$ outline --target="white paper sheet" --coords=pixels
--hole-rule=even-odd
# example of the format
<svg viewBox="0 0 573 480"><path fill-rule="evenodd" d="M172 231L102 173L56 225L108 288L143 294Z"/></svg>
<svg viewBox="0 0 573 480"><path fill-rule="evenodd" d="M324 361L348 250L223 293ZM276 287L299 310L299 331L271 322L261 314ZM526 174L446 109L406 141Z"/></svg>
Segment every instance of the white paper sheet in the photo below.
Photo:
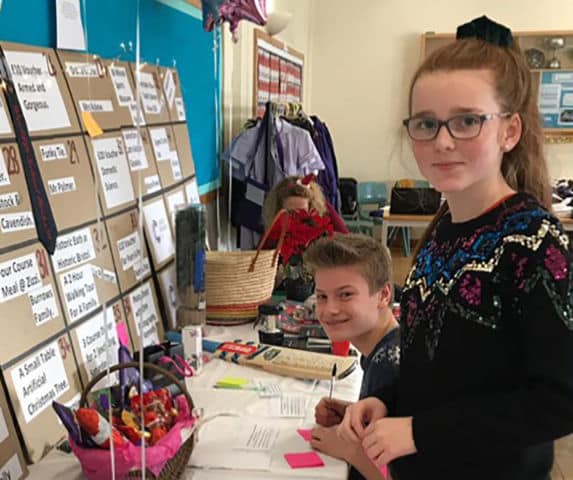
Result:
<svg viewBox="0 0 573 480"><path fill-rule="evenodd" d="M57 20L57 46L59 49L82 50L86 50L84 30L83 27L79 0L56 0Z"/></svg>

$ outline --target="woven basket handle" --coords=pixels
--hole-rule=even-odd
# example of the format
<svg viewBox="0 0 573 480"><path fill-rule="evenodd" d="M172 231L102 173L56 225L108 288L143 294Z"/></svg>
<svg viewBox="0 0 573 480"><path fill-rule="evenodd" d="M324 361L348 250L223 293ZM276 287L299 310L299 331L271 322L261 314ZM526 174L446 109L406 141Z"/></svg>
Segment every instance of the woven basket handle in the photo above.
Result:
<svg viewBox="0 0 573 480"><path fill-rule="evenodd" d="M261 250L269 236L275 225L280 219L281 217L285 217L285 221L283 223L278 242L272 261L272 265L275 265L287 232L288 228L289 218L289 214L285 209L281 209L275 216L269 228L267 229L257 247L256 253L252 260L248 270L249 273L254 271L255 264L259 256Z"/></svg>
<svg viewBox="0 0 573 480"><path fill-rule="evenodd" d="M179 389L182 394L184 394L188 402L191 411L194 407L193 401L186 388L179 380L176 376L167 370L152 363L144 362L143 365L146 369L151 369L165 376L173 382ZM81 406L87 406L87 396L95 385L98 382L106 376L108 370L104 370L98 374L87 384L82 393L80 401ZM139 369L139 362L128 362L111 366L109 370L110 373L127 368L134 368Z"/></svg>

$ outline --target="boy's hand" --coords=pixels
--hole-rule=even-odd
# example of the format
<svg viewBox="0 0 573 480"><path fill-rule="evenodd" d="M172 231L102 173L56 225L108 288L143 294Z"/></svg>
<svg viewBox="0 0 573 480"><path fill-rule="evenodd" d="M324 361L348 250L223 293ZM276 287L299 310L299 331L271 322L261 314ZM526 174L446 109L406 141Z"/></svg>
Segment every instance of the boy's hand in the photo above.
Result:
<svg viewBox="0 0 573 480"><path fill-rule="evenodd" d="M351 403L345 401L323 397L315 407L315 422L319 425L326 427L337 425L341 422L344 417L346 409Z"/></svg>
<svg viewBox="0 0 573 480"><path fill-rule="evenodd" d="M311 437L310 445L315 449L330 456L350 462L356 452L362 450L361 444L349 444L340 438L339 437L336 431L336 427L326 427L318 426L311 430Z"/></svg>
<svg viewBox="0 0 573 480"><path fill-rule="evenodd" d="M388 412L386 407L382 401L374 397L368 397L347 407L345 412L343 421L337 428L338 435L347 442L354 443L360 443L364 436L366 427L372 424L376 421L386 416Z"/></svg>
<svg viewBox="0 0 573 480"><path fill-rule="evenodd" d="M403 417L399 418L383 418L371 423L365 430L362 445L367 456L378 466L385 465L396 458L412 454L417 452L413 436L412 425L412 417Z"/></svg>

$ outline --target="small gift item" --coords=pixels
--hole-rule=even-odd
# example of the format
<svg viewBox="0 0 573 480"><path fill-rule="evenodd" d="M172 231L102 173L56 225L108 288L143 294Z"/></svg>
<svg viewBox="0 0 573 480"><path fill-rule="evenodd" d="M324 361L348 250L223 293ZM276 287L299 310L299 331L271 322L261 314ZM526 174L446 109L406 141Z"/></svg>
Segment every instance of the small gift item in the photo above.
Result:
<svg viewBox="0 0 573 480"><path fill-rule="evenodd" d="M100 414L97 410L89 408L79 408L76 413L76 417L80 426L85 432L89 434L91 439L99 446L106 449L110 449L110 441L113 439L114 446L120 448L126 445L126 438L117 430L104 418Z"/></svg>

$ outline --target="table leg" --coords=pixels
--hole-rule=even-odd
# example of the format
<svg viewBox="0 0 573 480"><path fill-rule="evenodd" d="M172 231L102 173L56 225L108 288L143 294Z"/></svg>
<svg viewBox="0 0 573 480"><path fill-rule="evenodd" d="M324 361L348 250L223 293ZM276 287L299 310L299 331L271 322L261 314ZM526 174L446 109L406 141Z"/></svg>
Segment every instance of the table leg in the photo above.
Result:
<svg viewBox="0 0 573 480"><path fill-rule="evenodd" d="M383 219L382 223L381 236L381 243L386 246L387 246L388 236L388 224Z"/></svg>

